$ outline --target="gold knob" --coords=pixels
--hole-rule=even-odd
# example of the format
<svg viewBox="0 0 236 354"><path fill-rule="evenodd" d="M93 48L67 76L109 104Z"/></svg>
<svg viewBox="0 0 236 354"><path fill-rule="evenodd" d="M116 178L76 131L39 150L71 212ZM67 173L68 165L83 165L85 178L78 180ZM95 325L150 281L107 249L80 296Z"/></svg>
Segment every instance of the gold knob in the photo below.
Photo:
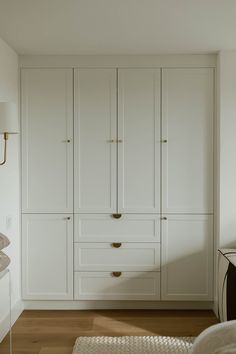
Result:
<svg viewBox="0 0 236 354"><path fill-rule="evenodd" d="M163 217L160 219L164 220L167 220L167 217Z"/></svg>
<svg viewBox="0 0 236 354"><path fill-rule="evenodd" d="M70 143L72 141L69 139L68 138L67 143Z"/></svg>
<svg viewBox="0 0 236 354"><path fill-rule="evenodd" d="M115 277L119 277L123 274L120 272L112 272L112 276Z"/></svg>
<svg viewBox="0 0 236 354"><path fill-rule="evenodd" d="M112 243L112 247L116 248L120 248L122 244L123 243Z"/></svg>
<svg viewBox="0 0 236 354"><path fill-rule="evenodd" d="M71 217L67 217L64 219L68 220L71 220Z"/></svg>
<svg viewBox="0 0 236 354"><path fill-rule="evenodd" d="M167 139L164 139L160 141L163 143L167 143Z"/></svg>
<svg viewBox="0 0 236 354"><path fill-rule="evenodd" d="M122 214L120 214L114 213L116 214L112 214L112 217L116 219L117 219L121 218Z"/></svg>

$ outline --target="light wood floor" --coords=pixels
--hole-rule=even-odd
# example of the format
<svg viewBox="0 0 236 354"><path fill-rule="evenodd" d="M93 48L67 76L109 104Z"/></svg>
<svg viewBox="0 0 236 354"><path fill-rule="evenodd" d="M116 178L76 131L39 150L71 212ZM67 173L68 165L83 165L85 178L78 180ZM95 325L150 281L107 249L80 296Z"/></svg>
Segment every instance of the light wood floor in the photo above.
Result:
<svg viewBox="0 0 236 354"><path fill-rule="evenodd" d="M102 310L98 311L24 311L13 327L13 354L38 354L42 347L72 347L77 336L112 336L135 335L159 335L182 336L196 336L206 328L213 324L217 323L217 319L211 311L173 311L141 310ZM7 338L0 345L0 354L8 354L7 347Z"/></svg>

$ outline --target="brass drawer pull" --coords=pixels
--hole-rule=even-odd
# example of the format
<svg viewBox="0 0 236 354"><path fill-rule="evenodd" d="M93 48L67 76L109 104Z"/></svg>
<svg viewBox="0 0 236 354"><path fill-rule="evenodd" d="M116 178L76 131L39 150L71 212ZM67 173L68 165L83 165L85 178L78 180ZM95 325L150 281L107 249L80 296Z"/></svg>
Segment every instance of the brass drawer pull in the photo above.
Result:
<svg viewBox="0 0 236 354"><path fill-rule="evenodd" d="M161 143L167 143L167 139L163 139L162 141L161 139Z"/></svg>
<svg viewBox="0 0 236 354"><path fill-rule="evenodd" d="M162 217L161 220L167 220L167 217Z"/></svg>
<svg viewBox="0 0 236 354"><path fill-rule="evenodd" d="M122 214L112 214L112 217L116 219L117 219L121 218Z"/></svg>
<svg viewBox="0 0 236 354"><path fill-rule="evenodd" d="M71 217L65 217L65 220L71 220Z"/></svg>
<svg viewBox="0 0 236 354"><path fill-rule="evenodd" d="M109 139L111 140L107 140L107 142L112 143L116 142L115 141L114 139Z"/></svg>
<svg viewBox="0 0 236 354"><path fill-rule="evenodd" d="M120 248L122 245L122 243L112 243L112 247L115 248Z"/></svg>
<svg viewBox="0 0 236 354"><path fill-rule="evenodd" d="M118 139L117 141L118 143L122 143L124 141L122 139Z"/></svg>
<svg viewBox="0 0 236 354"><path fill-rule="evenodd" d="M123 274L120 272L112 272L112 276L115 277L119 277Z"/></svg>

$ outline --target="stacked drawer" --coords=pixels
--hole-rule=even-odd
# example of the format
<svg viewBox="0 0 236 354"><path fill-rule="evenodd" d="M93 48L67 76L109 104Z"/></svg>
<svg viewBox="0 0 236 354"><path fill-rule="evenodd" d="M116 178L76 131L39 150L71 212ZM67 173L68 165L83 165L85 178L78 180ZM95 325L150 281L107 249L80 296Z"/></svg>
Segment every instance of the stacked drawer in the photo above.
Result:
<svg viewBox="0 0 236 354"><path fill-rule="evenodd" d="M160 300L160 217L156 215L136 215L132 214L126 215L114 214L110 215L106 214L75 214L74 261L74 299L79 300Z"/></svg>

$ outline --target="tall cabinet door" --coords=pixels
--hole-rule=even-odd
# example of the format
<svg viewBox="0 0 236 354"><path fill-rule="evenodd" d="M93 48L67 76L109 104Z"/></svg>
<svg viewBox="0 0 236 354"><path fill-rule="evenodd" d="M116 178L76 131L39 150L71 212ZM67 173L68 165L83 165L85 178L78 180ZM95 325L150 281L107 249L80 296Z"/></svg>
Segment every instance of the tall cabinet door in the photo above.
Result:
<svg viewBox="0 0 236 354"><path fill-rule="evenodd" d="M73 134L73 73L72 69L23 69L21 79L22 91L22 211L26 213L58 213L73 212L73 144L72 140Z"/></svg>
<svg viewBox="0 0 236 354"><path fill-rule="evenodd" d="M162 81L162 97L163 101L162 112L162 136L163 140L162 149L162 213L213 213L213 111L214 79L214 69L208 68L198 69L164 69Z"/></svg>
<svg viewBox="0 0 236 354"><path fill-rule="evenodd" d="M22 220L22 290L24 299L47 300L69 300L73 299L73 220L72 215L52 214L24 214Z"/></svg>
<svg viewBox="0 0 236 354"><path fill-rule="evenodd" d="M196 301L213 300L213 215L168 215L166 219L162 221L162 300L189 300Z"/></svg>
<svg viewBox="0 0 236 354"><path fill-rule="evenodd" d="M117 172L116 165L116 107L116 69L79 69L75 71L75 147L74 152L75 160L75 213L93 213L116 212L116 176Z"/></svg>
<svg viewBox="0 0 236 354"><path fill-rule="evenodd" d="M130 213L160 213L160 69L120 69L118 72L118 174L118 208L119 212Z"/></svg>

